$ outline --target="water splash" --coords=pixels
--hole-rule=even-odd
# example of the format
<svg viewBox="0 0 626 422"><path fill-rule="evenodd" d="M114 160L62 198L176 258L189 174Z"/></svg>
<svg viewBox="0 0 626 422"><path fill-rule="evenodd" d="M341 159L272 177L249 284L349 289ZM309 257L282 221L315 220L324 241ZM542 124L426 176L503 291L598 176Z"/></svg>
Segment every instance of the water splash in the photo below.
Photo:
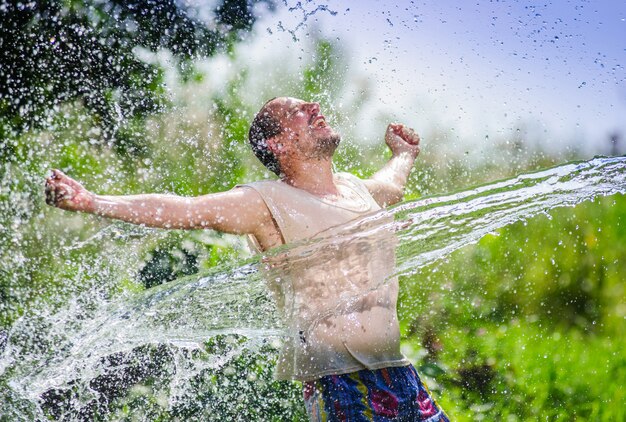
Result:
<svg viewBox="0 0 626 422"><path fill-rule="evenodd" d="M298 23L293 29L286 28L280 20L277 25L278 30L287 32L291 35L294 42L300 41L297 34L302 28L306 26L308 20L319 12L326 12L332 16L336 16L339 12L330 9L328 5L322 4L313 4L316 8L308 10L306 7L310 5L311 1L306 1L304 6L301 1L297 1L293 7L287 0L283 0L283 3L290 13L299 14L300 16ZM272 32L268 27L268 31Z"/></svg>
<svg viewBox="0 0 626 422"><path fill-rule="evenodd" d="M236 267L221 267L200 276L187 277L146 291L129 298L103 303L86 314L80 303L71 304L61 311L45 318L25 317L14 324L6 339L0 360L0 382L6 385L2 413L18 417L28 414L44 418L43 405L52 392L72 392L65 418L80 418L82 408L92 405L103 392L94 387L94 380L104 380L112 369L132 368L128 356L143 356L143 365L154 365L154 358L168 371L160 379L168 385L161 406L171 408L185 398L194 377L207 371L226 368L244 353L263 352L265 361L273 360L283 328L260 270L268 256L254 258ZM572 163L453 194L407 202L351 223L312 241L277 249L272 255L289 253L302 256L330 253L348 242L375 239L378 232L391 230L397 234L397 275L408 275L466 245L476 242L484 236L512 223L546 213L557 207L573 206L598 197L626 193L626 157L601 158ZM254 384L254 376L243 383Z"/></svg>

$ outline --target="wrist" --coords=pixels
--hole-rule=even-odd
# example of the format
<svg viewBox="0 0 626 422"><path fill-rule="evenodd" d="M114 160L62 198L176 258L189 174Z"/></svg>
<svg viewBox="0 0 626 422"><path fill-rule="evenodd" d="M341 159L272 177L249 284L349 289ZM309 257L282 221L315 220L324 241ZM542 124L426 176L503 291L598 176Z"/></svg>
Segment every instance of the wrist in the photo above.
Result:
<svg viewBox="0 0 626 422"><path fill-rule="evenodd" d="M91 193L89 193L86 197L82 209L83 212L94 214L98 214L99 208L99 203L102 199L98 195Z"/></svg>
<svg viewBox="0 0 626 422"><path fill-rule="evenodd" d="M392 151L392 158L396 158L405 159L415 160L419 152L420 151L408 150L395 150L397 151Z"/></svg>

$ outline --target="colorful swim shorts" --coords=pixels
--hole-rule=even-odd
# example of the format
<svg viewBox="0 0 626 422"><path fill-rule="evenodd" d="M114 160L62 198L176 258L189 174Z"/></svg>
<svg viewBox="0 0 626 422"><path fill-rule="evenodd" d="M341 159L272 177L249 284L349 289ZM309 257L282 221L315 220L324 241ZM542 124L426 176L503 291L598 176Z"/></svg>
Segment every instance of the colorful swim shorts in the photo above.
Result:
<svg viewBox="0 0 626 422"><path fill-rule="evenodd" d="M317 380L305 382L303 386L305 405L311 421L326 421L330 422L341 421L351 422L372 421L376 422L399 421L422 421L435 422L442 421L449 422L447 415L440 409L419 377L413 365L408 366L383 368L379 370L364 370L346 374L325 376Z"/></svg>

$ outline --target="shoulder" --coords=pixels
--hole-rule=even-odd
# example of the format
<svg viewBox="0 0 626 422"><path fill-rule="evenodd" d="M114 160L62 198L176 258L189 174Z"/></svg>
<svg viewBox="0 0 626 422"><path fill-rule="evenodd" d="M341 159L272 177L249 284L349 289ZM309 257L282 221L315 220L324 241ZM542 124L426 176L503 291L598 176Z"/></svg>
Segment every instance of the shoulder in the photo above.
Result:
<svg viewBox="0 0 626 422"><path fill-rule="evenodd" d="M350 173L346 172L337 172L339 173L335 173L335 178L336 177L341 180L348 183L365 189L366 187L365 181L354 175Z"/></svg>
<svg viewBox="0 0 626 422"><path fill-rule="evenodd" d="M394 203L398 202L398 200L391 200L396 197L395 186L389 183L379 181L375 179L361 179L349 173L337 173L337 176L341 177L345 182L350 184L355 188L363 192L367 192L380 207L385 207ZM400 197L403 195L400 192Z"/></svg>
<svg viewBox="0 0 626 422"><path fill-rule="evenodd" d="M249 187L267 185L281 184L282 183L278 180L273 180L270 179L266 180L260 180L247 183L241 184L236 185L236 187L248 186Z"/></svg>
<svg viewBox="0 0 626 422"><path fill-rule="evenodd" d="M350 173L345 172L335 173L336 178L356 191L366 195L371 196L372 192L371 188L368 184L368 180L364 180Z"/></svg>
<svg viewBox="0 0 626 422"><path fill-rule="evenodd" d="M373 194L373 190L369 183L369 179L364 180L350 173L342 172L335 174L337 180L341 181L345 186L347 186L364 199L365 199L378 208L382 206Z"/></svg>
<svg viewBox="0 0 626 422"><path fill-rule="evenodd" d="M262 216L263 212L266 208L261 194L254 189L247 188L247 185L237 185L231 189L226 191L195 197L194 201L198 207L210 210L218 210L223 213L230 213L234 212L239 215L244 214L248 214Z"/></svg>
<svg viewBox="0 0 626 422"><path fill-rule="evenodd" d="M278 180L260 180L258 181L257 181L241 184L236 185L235 188L244 187L252 188L255 189L259 189L271 187L279 187L285 184Z"/></svg>
<svg viewBox="0 0 626 422"><path fill-rule="evenodd" d="M262 180L243 184L235 186L235 190L239 190L243 191L254 192L254 194L258 196L265 197L274 193L279 192L291 187L277 180Z"/></svg>

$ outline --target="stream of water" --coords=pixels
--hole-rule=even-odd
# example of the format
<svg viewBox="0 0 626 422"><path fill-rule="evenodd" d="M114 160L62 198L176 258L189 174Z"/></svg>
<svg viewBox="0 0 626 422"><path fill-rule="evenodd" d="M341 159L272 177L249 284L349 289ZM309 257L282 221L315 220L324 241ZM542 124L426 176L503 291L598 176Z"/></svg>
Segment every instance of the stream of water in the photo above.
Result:
<svg viewBox="0 0 626 422"><path fill-rule="evenodd" d="M0 377L5 383L2 413L14 419L44 418L43 406L50 406L51 395L64 402L56 414L71 419L81 419L81 409L91 406L103 393L103 388L96 388L94 381L104 379L114 369L151 365L153 378L166 379L167 387L157 400L162 407L171 407L184 400L192 379L203 371L229 368L242 353L262 355L270 362L279 346L283 327L262 269L268 261L280 254L321 257L355 242L378 242L379 233L396 233L396 275L406 276L509 224L548 212L556 207L570 207L597 197L626 193L626 158L601 158L571 163L453 194L405 202L352 223L310 242L283 248L264 257L256 256L238 266L216 268L209 272L174 281L132 296L101 304L84 317L79 305L70 306L44 318L24 317L15 323L8 334L0 356ZM248 376L242 381L253 385L255 378Z"/></svg>

